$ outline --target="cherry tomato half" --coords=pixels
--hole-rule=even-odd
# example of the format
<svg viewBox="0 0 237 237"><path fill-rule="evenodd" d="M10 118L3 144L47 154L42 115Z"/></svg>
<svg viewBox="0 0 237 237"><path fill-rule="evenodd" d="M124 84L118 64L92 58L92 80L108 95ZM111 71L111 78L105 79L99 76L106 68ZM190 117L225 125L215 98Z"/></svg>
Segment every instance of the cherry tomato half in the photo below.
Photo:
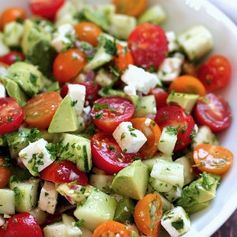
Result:
<svg viewBox="0 0 237 237"><path fill-rule="evenodd" d="M94 105L93 106L91 114L94 122L97 127L103 131L107 133L112 133L118 125L122 122L127 121L132 118L133 115L135 110L134 105L129 101L125 99L118 97L107 97L105 98L101 98L95 101Z"/></svg>
<svg viewBox="0 0 237 237"><path fill-rule="evenodd" d="M227 58L221 55L214 55L210 57L209 57L207 61L203 64L202 64L198 70L198 77L202 82L206 88L209 92L215 91L219 89L225 88L229 83L231 79L231 71L232 71L230 62Z"/></svg>
<svg viewBox="0 0 237 237"><path fill-rule="evenodd" d="M157 194L147 194L143 199L139 200L135 208L134 215L134 219L137 226L140 231L147 236L152 237L156 237L159 235L161 216L162 218L162 202L160 196Z"/></svg>
<svg viewBox="0 0 237 237"><path fill-rule="evenodd" d="M152 120L148 118L133 118L131 121L133 125L133 127L143 132L147 139L147 141L142 147L139 152L139 154L142 158L147 159L151 158L157 151L158 148L157 147L160 137L161 133L161 131L158 125Z"/></svg>
<svg viewBox="0 0 237 237"><path fill-rule="evenodd" d="M56 161L49 166L40 173L40 177L44 180L50 181L56 183L68 183L73 181L77 181L79 185L87 185L88 183L88 179L85 173L81 171L77 168L75 164L70 161L64 160L66 161Z"/></svg>
<svg viewBox="0 0 237 237"><path fill-rule="evenodd" d="M64 4L65 0L31 0L30 3L30 8L33 14L40 16L44 18L46 18L50 20L54 20L55 17L57 12L62 5Z"/></svg>
<svg viewBox="0 0 237 237"><path fill-rule="evenodd" d="M40 227L36 222L33 216L28 213L22 213L12 216L7 222L7 226L5 232L4 237L18 237L22 236L27 237L33 237L31 236L38 237L43 237L43 235L42 231Z"/></svg>
<svg viewBox="0 0 237 237"><path fill-rule="evenodd" d="M167 102L168 94L164 89L160 88L155 88L151 90L150 94L155 96L156 102L157 111L160 107L161 108L167 105Z"/></svg>
<svg viewBox="0 0 237 237"><path fill-rule="evenodd" d="M55 79L61 83L65 83L70 81L76 77L81 71L85 65L86 62L84 53L78 49L69 49L68 51L60 53L56 58L54 62L53 68L53 72Z"/></svg>
<svg viewBox="0 0 237 237"><path fill-rule="evenodd" d="M233 162L233 153L224 147L211 145L209 144L200 144L194 148L194 152L193 155L194 161L198 169L204 172L206 172L218 175L224 175L230 168Z"/></svg>
<svg viewBox="0 0 237 237"><path fill-rule="evenodd" d="M12 7L10 8L9 8L3 11L3 12L0 19L1 24L1 28L3 29L5 25L11 22L18 20L22 20L26 19L26 17L27 15L25 10L19 7Z"/></svg>
<svg viewBox="0 0 237 237"><path fill-rule="evenodd" d="M76 34L77 36L80 41L84 41L89 43L94 46L97 46L98 42L98 38L102 31L97 25L91 22L81 22L76 25L75 24L75 28Z"/></svg>
<svg viewBox="0 0 237 237"><path fill-rule="evenodd" d="M21 125L24 119L23 110L17 103L14 99L7 97L9 98L0 98L0 135L1 135L12 132L18 129Z"/></svg>
<svg viewBox="0 0 237 237"><path fill-rule="evenodd" d="M24 56L21 52L15 51L11 51L11 52L1 57L0 58L0 62L4 63L8 65L10 65L18 61L24 61L25 57Z"/></svg>
<svg viewBox="0 0 237 237"><path fill-rule="evenodd" d="M6 161L2 158L0 156L0 188L3 188L7 186L8 185L11 174L11 170L6 166Z"/></svg>
<svg viewBox="0 0 237 237"><path fill-rule="evenodd" d="M94 72L91 71L86 74L80 74L70 83L75 84L80 84L85 86L86 88L86 100L92 103L93 102L98 98L98 92L100 88L98 84L97 84L95 80L95 76Z"/></svg>
<svg viewBox="0 0 237 237"><path fill-rule="evenodd" d="M100 169L105 171L108 174L112 174L117 173L122 169L129 165L134 159L136 155L137 154L127 154L123 153L121 149L114 139L112 137L108 137L104 134L100 133L97 133L92 137L91 142L92 155L93 159L93 164Z"/></svg>
<svg viewBox="0 0 237 237"><path fill-rule="evenodd" d="M132 53L135 65L143 67L147 69L158 69L159 65L163 62L168 52L168 45L166 36L164 30L160 27L156 25L153 25L149 23L143 23L145 24L138 25L135 29L130 35L128 39L128 46Z"/></svg>
<svg viewBox="0 0 237 237"><path fill-rule="evenodd" d="M110 237L114 236L129 237L131 237L131 230L125 225L115 221L111 220L104 222L95 229L93 233L92 237L100 237L105 236L103 237L112 236Z"/></svg>
<svg viewBox="0 0 237 237"><path fill-rule="evenodd" d="M209 126L212 131L215 132L220 132L230 127L232 120L232 116L229 105L228 104L222 97L219 97L211 93L209 93L204 97L199 100L194 111L195 118L199 124Z"/></svg>
<svg viewBox="0 0 237 237"><path fill-rule="evenodd" d="M164 107L163 107L157 111L157 114L155 120L160 127L163 128L167 126L171 126L177 128L178 130L178 137L176 145L174 151L179 151L183 149L188 145L191 143L191 135L193 131L195 124L193 119L191 115L186 115L184 111L181 107L173 105L169 105Z"/></svg>
<svg viewBox="0 0 237 237"><path fill-rule="evenodd" d="M39 94L30 99L24 107L25 118L25 122L31 127L35 127L41 129L46 129L48 128L53 117L58 107L62 100L60 96L57 92L46 92Z"/></svg>

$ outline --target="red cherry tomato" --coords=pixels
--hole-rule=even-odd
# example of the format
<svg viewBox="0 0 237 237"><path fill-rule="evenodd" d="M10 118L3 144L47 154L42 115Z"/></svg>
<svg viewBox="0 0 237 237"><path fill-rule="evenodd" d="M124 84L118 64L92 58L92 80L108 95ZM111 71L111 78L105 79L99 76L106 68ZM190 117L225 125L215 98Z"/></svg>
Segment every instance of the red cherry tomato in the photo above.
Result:
<svg viewBox="0 0 237 237"><path fill-rule="evenodd" d="M30 3L30 8L33 14L46 18L50 20L52 20L55 18L56 14L60 7L64 4L65 0L31 0Z"/></svg>
<svg viewBox="0 0 237 237"><path fill-rule="evenodd" d="M213 55L203 64L202 64L198 70L198 77L202 82L206 88L209 92L215 91L222 88L226 87L229 83L231 79L231 71L232 71L230 62L229 61L226 57L219 55Z"/></svg>
<svg viewBox="0 0 237 237"><path fill-rule="evenodd" d="M88 183L88 179L85 173L81 171L77 168L75 164L70 161L64 160L66 161L57 161L53 163L41 172L40 177L44 180L50 181L56 183L68 183L74 181L79 181L77 182L81 185L87 185Z"/></svg>
<svg viewBox="0 0 237 237"><path fill-rule="evenodd" d="M86 62L85 57L83 52L78 49L70 49L65 52L60 53L56 58L53 65L53 72L55 79L61 83L65 83L70 81L73 79L80 73L84 66Z"/></svg>
<svg viewBox="0 0 237 237"><path fill-rule="evenodd" d="M195 117L195 118L199 124L209 126L212 131L215 132L220 132L228 128L231 124L232 120L232 116L228 103L221 97L219 97L211 93L208 93L204 98L200 99L196 106L194 113Z"/></svg>
<svg viewBox="0 0 237 237"><path fill-rule="evenodd" d="M172 126L178 129L178 137L176 145L174 151L179 151L183 149L188 145L191 143L191 135L195 125L194 121L191 115L186 115L184 111L181 107L173 105L169 105L164 107L163 107L157 111L156 119L155 120L160 127L163 128L167 126Z"/></svg>
<svg viewBox="0 0 237 237"><path fill-rule="evenodd" d="M103 131L107 133L112 133L118 125L122 122L127 121L132 118L133 114L134 114L135 108L133 104L129 101L125 99L118 97L108 97L104 98L101 98L95 101L91 113L93 120L96 126Z"/></svg>
<svg viewBox="0 0 237 237"><path fill-rule="evenodd" d="M25 57L24 56L21 52L15 51L11 51L11 52L1 57L0 58L0 62L4 63L8 65L10 65L18 61L24 61Z"/></svg>
<svg viewBox="0 0 237 237"><path fill-rule="evenodd" d="M1 135L12 132L18 129L21 125L23 121L24 117L23 113L23 109L19 106L15 100L11 98L0 98L0 135Z"/></svg>
<svg viewBox="0 0 237 237"><path fill-rule="evenodd" d="M98 92L100 88L98 84L95 81L95 76L94 72L91 71L86 74L87 75L81 74L74 80L70 83L76 84L80 84L85 86L86 88L86 100L88 100L90 102L94 102L98 97Z"/></svg>
<svg viewBox="0 0 237 237"><path fill-rule="evenodd" d="M10 178L12 174L11 169L6 166L6 162L0 155L0 189L4 188L8 185Z"/></svg>
<svg viewBox="0 0 237 237"><path fill-rule="evenodd" d="M42 231L40 227L36 222L33 216L28 213L21 213L13 216L9 219L8 219L4 237L18 237L22 236L27 237L43 237L43 235Z"/></svg>
<svg viewBox="0 0 237 237"><path fill-rule="evenodd" d="M150 93L150 94L155 96L156 101L156 105L157 109L161 108L167 105L167 101L166 103L168 97L168 93L163 89L159 88L154 88L156 89L152 89Z"/></svg>
<svg viewBox="0 0 237 237"><path fill-rule="evenodd" d="M136 155L137 154L127 154L123 153L121 149L114 139L111 137L107 137L105 134L101 133L97 133L92 137L91 142L92 155L93 159L93 164L100 169L104 170L107 174L113 174L118 172L122 169L129 165L134 159Z"/></svg>
<svg viewBox="0 0 237 237"><path fill-rule="evenodd" d="M128 39L128 45L132 53L135 64L136 65L143 67L147 69L153 68L154 69L158 69L159 66L165 58L168 52L168 45L166 36L164 30L160 27L156 25L153 25L149 23L143 23L145 24L138 25L135 29L130 35Z"/></svg>

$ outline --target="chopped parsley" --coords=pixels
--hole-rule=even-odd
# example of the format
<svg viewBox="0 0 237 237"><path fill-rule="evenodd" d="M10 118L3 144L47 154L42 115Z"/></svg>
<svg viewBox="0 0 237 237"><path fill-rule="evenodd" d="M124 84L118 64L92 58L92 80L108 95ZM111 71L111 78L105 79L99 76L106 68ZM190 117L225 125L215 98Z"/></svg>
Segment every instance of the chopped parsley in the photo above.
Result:
<svg viewBox="0 0 237 237"><path fill-rule="evenodd" d="M181 231L184 227L184 223L182 219L178 219L177 221L171 223L174 228L179 231L180 229Z"/></svg>
<svg viewBox="0 0 237 237"><path fill-rule="evenodd" d="M78 220L77 222L75 222L74 226L79 228L83 227L85 222L84 219L82 219Z"/></svg>
<svg viewBox="0 0 237 237"><path fill-rule="evenodd" d="M117 53L116 40L114 39L115 40L103 39L105 40L104 44L104 48L106 52L107 53L113 56L115 56Z"/></svg>
<svg viewBox="0 0 237 237"><path fill-rule="evenodd" d="M169 126L165 128L167 129L166 130L168 134L174 136L178 134L178 129L174 127L170 126Z"/></svg>
<svg viewBox="0 0 237 237"><path fill-rule="evenodd" d="M95 114L95 119L101 119L103 115L103 113L101 112Z"/></svg>
<svg viewBox="0 0 237 237"><path fill-rule="evenodd" d="M38 174L39 172L39 170L40 166L44 165L44 160L43 162L44 154L42 153L34 153L28 163L31 164L32 168L32 172L33 171Z"/></svg>
<svg viewBox="0 0 237 237"><path fill-rule="evenodd" d="M76 100L74 100L71 102L71 106L74 107L77 103L79 101Z"/></svg>
<svg viewBox="0 0 237 237"><path fill-rule="evenodd" d="M96 110L98 110L109 109L109 105L108 104L98 103L94 103L93 109L94 108Z"/></svg>

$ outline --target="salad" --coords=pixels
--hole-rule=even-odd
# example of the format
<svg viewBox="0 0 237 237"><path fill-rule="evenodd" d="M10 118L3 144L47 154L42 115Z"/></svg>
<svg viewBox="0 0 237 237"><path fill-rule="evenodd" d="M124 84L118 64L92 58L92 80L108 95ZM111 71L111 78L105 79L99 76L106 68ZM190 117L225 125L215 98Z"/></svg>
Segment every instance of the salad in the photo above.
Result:
<svg viewBox="0 0 237 237"><path fill-rule="evenodd" d="M231 167L233 160L233 153L219 144L217 134L229 128L231 124L232 115L227 101L218 95L218 90L225 88L231 81L231 64L224 55L210 55L214 45L212 34L204 25L195 25L180 34L165 30L163 24L167 18L166 12L161 5L148 6L147 0L113 0L111 4L94 6L80 0L30 0L29 4L32 14L28 16L24 9L13 7L4 10L1 15L0 52L0 237L73 237L86 236L99 237L114 236L119 237L162 236L162 229L172 237L182 236L191 229L190 215L208 207L214 198L222 178Z"/></svg>

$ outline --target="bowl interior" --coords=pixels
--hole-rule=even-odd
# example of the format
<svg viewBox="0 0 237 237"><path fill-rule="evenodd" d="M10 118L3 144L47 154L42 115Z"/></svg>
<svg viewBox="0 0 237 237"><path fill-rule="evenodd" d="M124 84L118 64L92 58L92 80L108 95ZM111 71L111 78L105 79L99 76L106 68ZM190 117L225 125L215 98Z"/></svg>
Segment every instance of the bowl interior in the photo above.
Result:
<svg viewBox="0 0 237 237"><path fill-rule="evenodd" d="M175 31L176 33L180 33L193 25L202 24L209 28L213 35L215 42L215 48L212 54L222 54L229 58L232 64L233 68L232 82L226 90L220 92L230 104L233 114L233 123L230 129L220 136L222 145L228 147L235 154L237 154L236 136L237 134L237 120L236 122L237 108L236 104L237 96L237 64L237 28L226 16L205 0L182 0L184 1L176 0L169 1L165 0L150 0L150 4L154 4L158 3L162 5L167 13L168 17L167 21L164 25L165 29ZM217 197L207 209L193 216L192 217L192 231L185 236L193 237L198 236L207 237L211 235L214 231L220 227L235 209L237 206L237 188L234 188L236 183L237 166L237 162L234 162L234 165L230 172L226 175L217 192ZM27 0L10 0L6 1L0 1L0 7L3 9L8 6L22 6L27 7ZM96 3L105 3L109 0L101 0ZM88 0L92 3L96 2L93 0Z"/></svg>

